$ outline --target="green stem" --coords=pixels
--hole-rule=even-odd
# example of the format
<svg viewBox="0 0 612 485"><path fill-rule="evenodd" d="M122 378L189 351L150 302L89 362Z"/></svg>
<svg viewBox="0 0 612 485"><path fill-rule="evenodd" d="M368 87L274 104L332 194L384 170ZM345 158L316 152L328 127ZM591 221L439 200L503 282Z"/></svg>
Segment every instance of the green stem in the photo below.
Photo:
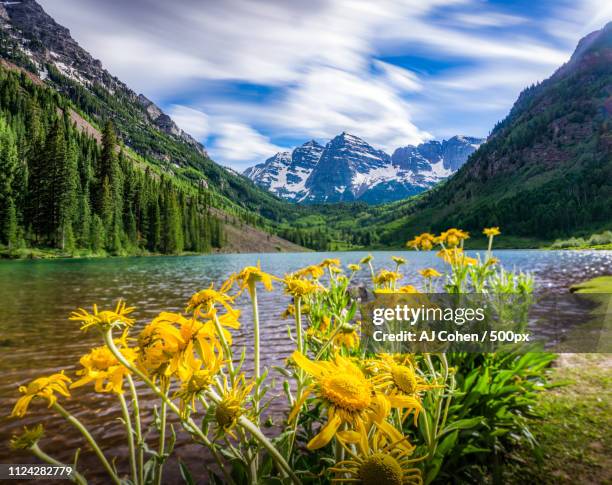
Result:
<svg viewBox="0 0 612 485"><path fill-rule="evenodd" d="M120 402L127 436L129 453L129 459L132 478L135 484L138 484L138 475L137 471L135 450L133 433L130 414L127 405L124 395L118 392L118 397Z"/></svg>
<svg viewBox="0 0 612 485"><path fill-rule="evenodd" d="M316 355L314 360L317 361L320 359L325 351L330 346L334 339L337 334L342 330L342 325L341 321L338 325L338 319L334 316L336 320L337 324L335 329L328 339Z"/></svg>
<svg viewBox="0 0 612 485"><path fill-rule="evenodd" d="M166 425L167 407L169 382L162 383L162 391L166 399L162 399L160 410L160 424L159 435L158 456L156 461L155 474L155 484L160 485L162 481L163 471L163 466L165 459L165 457Z"/></svg>
<svg viewBox="0 0 612 485"><path fill-rule="evenodd" d="M66 465L48 455L43 451L40 448L36 442L30 449L33 454L40 459L45 462L55 466L70 468L75 468L70 465ZM73 469L69 477L70 480L80 485L87 485L86 479L79 473Z"/></svg>
<svg viewBox="0 0 612 485"><path fill-rule="evenodd" d="M132 377L128 373L127 378L132 398L132 409L134 417L134 427L137 441L136 445L138 449L137 464L138 474L138 481L140 484L144 484L144 440L143 440L141 424L138 396Z"/></svg>
<svg viewBox="0 0 612 485"><path fill-rule="evenodd" d="M254 372L256 380L259 380L260 376L260 327L259 316L256 287L254 282L249 283L249 291L251 299L252 305L253 316L254 332ZM258 384L255 385L258 387Z"/></svg>
<svg viewBox="0 0 612 485"><path fill-rule="evenodd" d="M302 354L304 348L302 332L301 311L301 297L297 296L295 302L295 315L296 329L297 343L298 351Z"/></svg>
<svg viewBox="0 0 612 485"><path fill-rule="evenodd" d="M119 478L110 464L104 455L102 451L93 437L82 423L59 404L56 402L51 406L59 413L83 435L86 440L90 445L101 462L103 466L110 476L113 482L118 485L121 483Z"/></svg>
<svg viewBox="0 0 612 485"><path fill-rule="evenodd" d="M256 286L255 282L249 282L249 291L252 303L254 331L254 365L255 383L254 392L253 407L255 414L255 421L258 427L259 426L260 420L259 412L260 408L259 404L260 382L260 328L259 315ZM254 470L259 470L259 461L257 451L253 457L253 465Z"/></svg>
<svg viewBox="0 0 612 485"><path fill-rule="evenodd" d="M211 449L216 460L228 483L233 484L235 483L226 468L225 465L216 451L214 445L191 418L184 418L179 408L141 371L132 365L119 351L114 343L112 335L112 329L108 329L103 335L106 345L120 363L134 374L139 376L145 383L162 401L166 403L169 409L179 417L182 425L186 431L200 439L204 445Z"/></svg>
<svg viewBox="0 0 612 485"><path fill-rule="evenodd" d="M215 327L222 345L223 350L227 357L228 366L230 371L230 375L234 378L234 372L233 357L231 349L227 341L223 332L223 328L220 322L216 312L215 311L213 322L214 320Z"/></svg>
<svg viewBox="0 0 612 485"><path fill-rule="evenodd" d="M183 418L179 408L141 371L132 365L119 351L114 343L112 336L112 329L109 329L103 334L105 343L109 349L121 364L133 373L139 376L151 390L167 404L168 408L178 416L187 431L197 436L208 447L214 451L214 445L191 418ZM279 467L289 475L295 485L301 485L301 482L279 452L274 446L259 429L259 428L245 417L241 416L238 420L239 425L253 435L270 454ZM205 393L218 404L222 400L212 389ZM219 459L219 464L229 483L235 483L225 468L222 462Z"/></svg>
<svg viewBox="0 0 612 485"><path fill-rule="evenodd" d="M304 353L304 346L302 333L301 297L297 296L295 300L295 317L297 341L297 346L300 353ZM287 453L287 459L289 460L292 453L298 426L300 410L298 410L294 419L292 428L292 432L289 438L289 443ZM302 368L298 368L297 376L296 402L300 402L302 393L303 381L304 376Z"/></svg>

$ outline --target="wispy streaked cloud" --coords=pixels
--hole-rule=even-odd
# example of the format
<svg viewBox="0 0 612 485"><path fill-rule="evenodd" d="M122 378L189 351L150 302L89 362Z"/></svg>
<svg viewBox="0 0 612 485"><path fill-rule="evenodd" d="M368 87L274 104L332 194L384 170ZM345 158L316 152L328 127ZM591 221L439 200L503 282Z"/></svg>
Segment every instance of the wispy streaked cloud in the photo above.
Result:
<svg viewBox="0 0 612 485"><path fill-rule="evenodd" d="M487 1L483 0L321 0L299 1L277 0L184 0L176 3L153 0L40 0L49 13L72 30L74 37L117 76L167 109L181 127L203 141L216 160L240 169L269 157L276 151L315 138L324 141L342 131L349 131L386 150L431 138L463 134L483 136L504 116L523 87L546 78L568 58L580 37L612 20L612 4L606 0Z"/></svg>
<svg viewBox="0 0 612 485"><path fill-rule="evenodd" d="M209 122L209 116L203 112L186 106L176 105L172 105L168 110L168 114L177 124L182 129L198 139L202 139L207 137L210 131Z"/></svg>

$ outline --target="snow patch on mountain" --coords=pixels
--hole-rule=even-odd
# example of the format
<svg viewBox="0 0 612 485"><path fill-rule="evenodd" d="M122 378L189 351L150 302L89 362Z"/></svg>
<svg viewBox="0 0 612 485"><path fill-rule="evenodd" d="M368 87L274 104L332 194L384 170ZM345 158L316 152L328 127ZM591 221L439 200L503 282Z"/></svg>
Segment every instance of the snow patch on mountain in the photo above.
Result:
<svg viewBox="0 0 612 485"><path fill-rule="evenodd" d="M357 136L347 133L342 133L328 142L325 147L312 140L290 152L280 152L258 165L248 168L243 174L260 186L289 201L314 203L365 200L372 203L382 203L407 197L428 189L451 175L463 165L467 159L485 140L479 138L456 136L448 140L427 142L417 146L407 146L396 149L392 156L373 147Z"/></svg>

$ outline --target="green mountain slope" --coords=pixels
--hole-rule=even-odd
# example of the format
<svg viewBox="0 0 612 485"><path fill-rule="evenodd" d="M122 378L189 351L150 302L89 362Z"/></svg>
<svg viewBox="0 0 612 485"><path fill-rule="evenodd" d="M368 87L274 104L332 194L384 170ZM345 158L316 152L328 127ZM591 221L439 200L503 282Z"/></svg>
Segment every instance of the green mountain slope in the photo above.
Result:
<svg viewBox="0 0 612 485"><path fill-rule="evenodd" d="M582 39L570 61L559 69L548 79L523 91L508 116L494 128L488 140L453 177L429 192L408 200L372 209L361 207L350 222L374 231L382 245L399 245L415 233L426 230L439 231L450 226L457 226L477 233L483 226L500 225L505 234L544 240L581 233L592 233L612 226L612 22L602 29ZM346 221L338 220L337 226L347 225Z"/></svg>
<svg viewBox="0 0 612 485"><path fill-rule="evenodd" d="M203 146L177 127L174 122L147 98L137 94L103 68L100 62L79 46L70 35L69 31L57 23L33 0L0 4L0 59L8 70L24 70L35 85L44 85L60 94L61 104L69 106L68 113L77 126L99 141L101 129L108 121L113 121L119 142L124 145L123 153L130 162L143 169L147 167L177 184L190 186L199 193L204 193L208 204L217 210L216 214L225 224L239 228L247 224L255 229L250 235L262 242L249 241L245 248L243 238L237 238L226 246L232 250L295 250L300 248L273 235L281 233L301 243L309 243L312 238L298 237L290 228L290 223L299 209L284 202L257 187L247 179L213 162L208 156ZM228 237L239 232L228 230Z"/></svg>

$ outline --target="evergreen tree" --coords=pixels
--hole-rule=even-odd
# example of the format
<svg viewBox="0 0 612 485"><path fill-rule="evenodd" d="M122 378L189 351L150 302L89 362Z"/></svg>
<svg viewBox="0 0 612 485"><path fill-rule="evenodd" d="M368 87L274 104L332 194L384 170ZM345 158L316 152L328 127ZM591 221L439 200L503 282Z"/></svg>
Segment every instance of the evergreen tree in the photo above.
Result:
<svg viewBox="0 0 612 485"><path fill-rule="evenodd" d="M4 119L0 117L0 242L9 246L15 243L17 227L16 209L14 199L14 183L15 177L18 167L18 156L15 135Z"/></svg>
<svg viewBox="0 0 612 485"><path fill-rule="evenodd" d="M74 249L74 243L73 222L76 218L77 200L77 186L78 182L76 145L73 142L67 149L63 159L59 160L59 165L56 169L57 173L57 180L54 189L54 193L57 200L58 218L57 233L57 245L62 249Z"/></svg>

